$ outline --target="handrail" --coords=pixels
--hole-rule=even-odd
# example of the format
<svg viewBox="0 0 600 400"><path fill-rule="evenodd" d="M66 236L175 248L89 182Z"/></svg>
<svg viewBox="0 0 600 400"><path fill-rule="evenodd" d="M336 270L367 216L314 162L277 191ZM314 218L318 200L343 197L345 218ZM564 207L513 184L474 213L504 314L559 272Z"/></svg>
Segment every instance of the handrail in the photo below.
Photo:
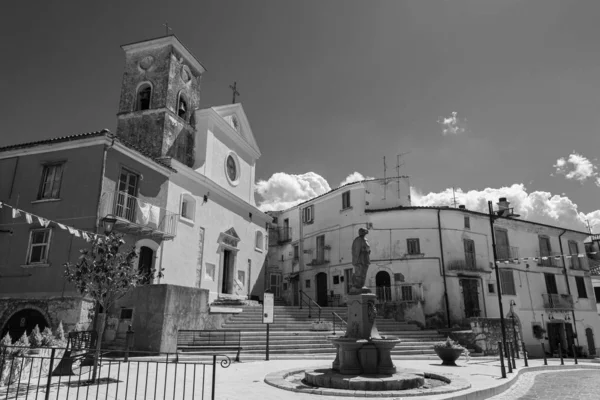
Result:
<svg viewBox="0 0 600 400"><path fill-rule="evenodd" d="M335 316L336 317L347 326L347 322L338 314L337 313L332 311L332 315L333 333L335 336L336 332L336 328L335 330L336 324ZM341 324L339 325L342 327L343 327Z"/></svg>
<svg viewBox="0 0 600 400"><path fill-rule="evenodd" d="M307 294L300 289L299 291L301 295L307 297L308 301L304 300L304 298L300 296L300 309L302 309L302 306L305 301L308 305L309 309L309 313L308 318L312 318L311 314L312 310L311 307L311 303L313 303L318 309L318 313L319 323L321 320L321 306L320 306Z"/></svg>

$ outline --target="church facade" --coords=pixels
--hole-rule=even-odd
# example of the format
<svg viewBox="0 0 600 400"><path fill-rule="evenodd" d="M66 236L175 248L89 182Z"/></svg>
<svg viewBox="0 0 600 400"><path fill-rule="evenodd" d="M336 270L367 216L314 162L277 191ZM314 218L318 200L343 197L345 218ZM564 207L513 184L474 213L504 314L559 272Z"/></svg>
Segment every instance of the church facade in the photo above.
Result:
<svg viewBox="0 0 600 400"><path fill-rule="evenodd" d="M153 276L123 299L114 310L108 310L106 341L120 341L129 325L137 332L136 347L141 350L168 351L174 349L173 336L177 329L196 329L219 326L219 313L209 313L211 304L222 299L259 299L264 291L263 265L268 248L267 225L272 219L257 208L254 199L255 165L261 154L242 106L238 104L200 109L200 81L206 70L174 35L123 46L125 63L115 135L105 130L0 148L0 200L7 206L0 209L0 297L0 329L15 336L38 325L55 327L62 320L67 329L87 329L91 322L91 303L80 296L63 278L64 262L77 260L78 250L87 246L83 232L104 234L103 221L115 219L114 230L124 233L127 245L135 245L139 253L138 268L145 271L163 270L163 277ZM25 215L41 217L48 225L40 225ZM13 209L21 210L20 217L13 214Z"/></svg>

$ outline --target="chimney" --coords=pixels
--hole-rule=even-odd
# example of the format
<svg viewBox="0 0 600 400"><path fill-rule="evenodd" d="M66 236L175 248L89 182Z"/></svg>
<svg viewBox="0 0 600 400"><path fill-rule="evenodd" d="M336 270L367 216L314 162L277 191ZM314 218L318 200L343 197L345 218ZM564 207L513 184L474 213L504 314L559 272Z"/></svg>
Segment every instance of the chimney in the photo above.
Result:
<svg viewBox="0 0 600 400"><path fill-rule="evenodd" d="M466 209L465 205L459 205L459 207L458 208L463 210Z"/></svg>
<svg viewBox="0 0 600 400"><path fill-rule="evenodd" d="M507 216L509 212L509 208L510 202L508 202L506 197L500 197L498 203L497 202L498 208L498 215L503 216Z"/></svg>

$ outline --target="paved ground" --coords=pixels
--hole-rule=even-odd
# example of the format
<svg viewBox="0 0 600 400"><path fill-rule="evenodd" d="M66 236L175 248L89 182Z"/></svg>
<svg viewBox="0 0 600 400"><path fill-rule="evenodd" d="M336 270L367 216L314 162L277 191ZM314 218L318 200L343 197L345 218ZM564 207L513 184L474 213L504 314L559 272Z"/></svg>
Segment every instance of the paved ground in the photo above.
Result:
<svg viewBox="0 0 600 400"><path fill-rule="evenodd" d="M528 400L596 400L600 397L600 370L562 370L550 372L544 371L524 373L519 379L517 383L507 391L500 395L491 398L490 400L511 400L515 399Z"/></svg>
<svg viewBox="0 0 600 400"><path fill-rule="evenodd" d="M470 382L471 388L464 391L434 396L420 396L413 399L439 400L444 399L465 400L484 399L499 393L493 400L532 399L600 399L600 370L590 370L599 364L580 364L578 370L566 370L567 366L560 366L559 361L549 361L551 372L540 372L535 369L544 368L542 360L531 360L529 372L524 368L522 359L517 361L519 380L516 373L509 374L507 379L500 379L499 361L491 359L472 359L468 361L459 359L457 368L441 366L439 360L395 360L396 366L443 374L448 373L460 376ZM70 378L53 377L49 399L171 399L175 400L192 399L210 399L212 366L205 367L181 364L137 363L113 363L104 363L101 376L113 378L99 386L80 387L76 385L69 385ZM273 372L298 368L309 368L330 364L331 360L314 360L280 360L234 363L226 369L217 364L216 375L215 398L219 400L289 400L339 400L345 398L337 396L321 396L287 391L265 384L264 377ZM46 380L28 385L12 386L6 396L6 388L0 388L0 399L45 398ZM376 398L366 391L355 395L364 398ZM504 392L509 384L514 384L508 392ZM399 400L403 398L396 396L387 399ZM572 364L572 360L567 360L566 364ZM207 384L202 387L203 379Z"/></svg>

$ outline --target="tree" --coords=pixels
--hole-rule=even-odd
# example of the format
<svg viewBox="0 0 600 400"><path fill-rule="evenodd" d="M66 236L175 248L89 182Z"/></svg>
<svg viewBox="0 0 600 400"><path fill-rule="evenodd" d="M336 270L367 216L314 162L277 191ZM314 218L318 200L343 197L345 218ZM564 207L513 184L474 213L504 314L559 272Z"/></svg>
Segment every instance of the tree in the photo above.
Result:
<svg viewBox="0 0 600 400"><path fill-rule="evenodd" d="M136 250L133 246L121 251L121 247L126 244L121 234L110 234L105 237L98 236L94 239L90 248L81 249L77 263L65 263L65 276L68 281L74 284L77 289L82 295L90 298L94 301L99 330L94 359L94 366L91 381L96 380L98 360L100 353L101 342L104 332L106 313L97 314L100 305L105 312L109 310L116 302L146 278L145 273L140 273L134 263L137 258Z"/></svg>

